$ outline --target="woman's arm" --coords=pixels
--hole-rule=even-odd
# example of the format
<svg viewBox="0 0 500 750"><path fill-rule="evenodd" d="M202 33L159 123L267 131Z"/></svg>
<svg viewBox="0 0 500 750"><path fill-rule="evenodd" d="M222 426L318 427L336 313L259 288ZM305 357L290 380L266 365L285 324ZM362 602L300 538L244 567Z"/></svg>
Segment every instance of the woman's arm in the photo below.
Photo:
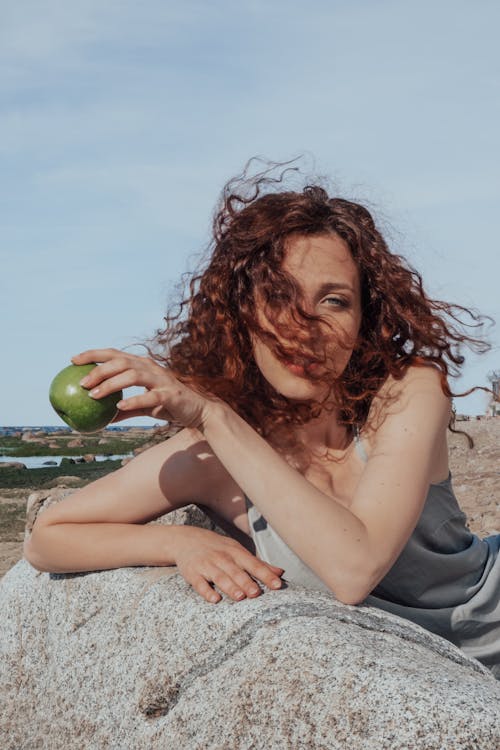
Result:
<svg viewBox="0 0 500 750"><path fill-rule="evenodd" d="M259 595L261 591L254 579L261 581L269 587L279 588L282 569L259 560L236 540L205 529L188 526L148 525L147 521L202 498L209 498L220 484L222 467L206 459L208 446L198 430L185 429L170 439L141 453L125 466L95 481L42 512L36 520L31 537L24 544L24 556L39 571L63 573L101 570L133 566L167 566L176 564L180 572L199 594L209 601L219 602L222 597L210 586L211 581L235 600Z"/></svg>
<svg viewBox="0 0 500 750"><path fill-rule="evenodd" d="M316 488L291 466L240 417L223 404L214 404L203 428L204 436L223 465L280 536L329 587L340 601L351 604L362 602L394 563L416 525L429 487L435 454L443 438L451 413L451 402L442 392L437 370L431 367L419 368L413 367L401 381L389 381L384 390L393 389L394 397L382 423L373 438L371 455L358 485L352 504L348 509ZM374 408L384 410L383 400L379 398Z"/></svg>
<svg viewBox="0 0 500 750"><path fill-rule="evenodd" d="M24 545L25 558L38 569L53 572L74 572L113 568L131 565L173 565L171 546L172 530L167 526L144 526L147 522L196 500L201 489L202 463L195 457L203 443L202 437L196 430L183 430L169 440L141 453L123 467L89 484L58 503L42 511L36 519L31 536Z"/></svg>
<svg viewBox="0 0 500 750"><path fill-rule="evenodd" d="M164 525L146 525L107 523L55 523L34 528L32 538L24 545L24 556L33 567L42 572L62 573L85 572L135 566L166 566L175 564L174 544L177 537L177 527Z"/></svg>

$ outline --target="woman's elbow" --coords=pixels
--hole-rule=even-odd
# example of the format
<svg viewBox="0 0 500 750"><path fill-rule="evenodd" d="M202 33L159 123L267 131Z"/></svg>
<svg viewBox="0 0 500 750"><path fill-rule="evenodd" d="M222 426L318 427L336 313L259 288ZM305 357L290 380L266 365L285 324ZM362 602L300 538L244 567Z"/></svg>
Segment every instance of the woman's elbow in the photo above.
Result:
<svg viewBox="0 0 500 750"><path fill-rule="evenodd" d="M344 604L354 606L363 604L363 603L382 578L380 571L364 570L356 574L345 574L340 582L338 578L334 581L324 581L337 600Z"/></svg>
<svg viewBox="0 0 500 750"><path fill-rule="evenodd" d="M26 539L23 546L23 557L32 567L41 572L45 572L37 559L36 555L33 550L31 541L31 537Z"/></svg>
<svg viewBox="0 0 500 750"><path fill-rule="evenodd" d="M354 606L361 605L369 594L369 591L352 588L341 589L337 588L331 590L337 600L342 603L347 605Z"/></svg>
<svg viewBox="0 0 500 750"><path fill-rule="evenodd" d="M36 539L34 539L34 529L28 538L24 540L23 551L23 557L31 566L40 572L52 572L47 566L43 564L43 559L37 546Z"/></svg>

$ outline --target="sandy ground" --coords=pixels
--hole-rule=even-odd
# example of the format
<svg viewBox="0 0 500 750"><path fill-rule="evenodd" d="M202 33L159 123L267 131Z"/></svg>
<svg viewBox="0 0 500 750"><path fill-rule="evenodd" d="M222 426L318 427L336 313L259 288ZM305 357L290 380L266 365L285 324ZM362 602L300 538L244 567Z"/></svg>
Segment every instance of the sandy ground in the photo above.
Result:
<svg viewBox="0 0 500 750"><path fill-rule="evenodd" d="M450 467L455 494L462 509L467 515L470 529L481 537L500 533L500 417L457 423L456 429L464 429L474 440L474 448L470 450L465 437L448 433L448 440L450 451Z"/></svg>
<svg viewBox="0 0 500 750"><path fill-rule="evenodd" d="M461 508L467 515L471 530L482 537L500 532L500 417L458 423L457 428L466 430L476 442L474 448L470 450L465 437L448 433L448 440L450 452L450 469L452 473L454 489ZM0 541L0 577L21 559L24 534L19 523L19 527L10 535L9 540ZM0 504L16 504L20 520L22 519L30 489L0 489Z"/></svg>

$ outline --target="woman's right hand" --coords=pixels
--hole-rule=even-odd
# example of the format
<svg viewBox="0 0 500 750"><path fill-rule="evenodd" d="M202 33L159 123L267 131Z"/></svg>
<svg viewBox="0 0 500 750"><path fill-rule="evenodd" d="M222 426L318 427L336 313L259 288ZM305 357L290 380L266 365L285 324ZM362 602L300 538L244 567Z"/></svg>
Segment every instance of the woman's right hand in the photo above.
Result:
<svg viewBox="0 0 500 750"><path fill-rule="evenodd" d="M209 602L216 603L222 598L210 583L215 584L220 590L237 602L247 597L254 598L262 592L253 577L272 589L279 589L282 583L280 579L284 569L271 565L257 558L234 539L209 530L192 526L178 526L173 554L177 567L184 578L198 593Z"/></svg>
<svg viewBox="0 0 500 750"><path fill-rule="evenodd" d="M141 394L122 399L117 404L118 412L111 421L113 423L133 417L144 416L179 422L186 427L199 428L204 425L213 407L214 401L219 401L215 397L209 398L189 387L177 379L169 369L150 358L128 353L112 348L87 350L70 358L75 365L98 363L80 382L81 386L88 390L92 398L101 399L130 386L143 386L145 391Z"/></svg>

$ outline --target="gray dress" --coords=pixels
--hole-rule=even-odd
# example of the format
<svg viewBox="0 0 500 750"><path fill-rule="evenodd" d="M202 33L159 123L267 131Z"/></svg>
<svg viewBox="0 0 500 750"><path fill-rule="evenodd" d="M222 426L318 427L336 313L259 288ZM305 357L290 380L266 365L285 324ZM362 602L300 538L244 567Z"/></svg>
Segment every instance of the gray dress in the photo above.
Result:
<svg viewBox="0 0 500 750"><path fill-rule="evenodd" d="M439 635L446 638L491 669L496 678L500 680L500 534L480 539L467 528L465 515L458 506L450 475L440 483L430 485L423 511L409 540L391 569L367 598L363 604L374 606L410 620ZM292 551L246 497L247 509L251 533L258 558L285 569L283 579L314 589L330 591L315 573ZM356 448L363 461L367 460L366 450L356 434Z"/></svg>

